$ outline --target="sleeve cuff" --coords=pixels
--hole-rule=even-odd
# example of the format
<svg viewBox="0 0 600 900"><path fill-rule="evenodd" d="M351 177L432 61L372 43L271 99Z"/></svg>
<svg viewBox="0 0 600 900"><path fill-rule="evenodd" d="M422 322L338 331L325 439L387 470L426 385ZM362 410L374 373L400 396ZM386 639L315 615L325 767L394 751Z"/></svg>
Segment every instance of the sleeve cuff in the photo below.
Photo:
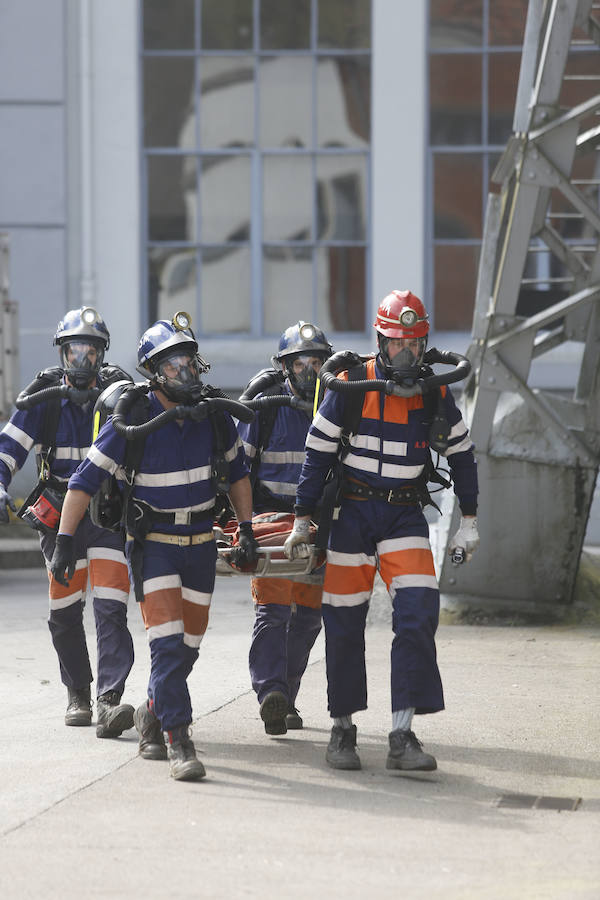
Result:
<svg viewBox="0 0 600 900"><path fill-rule="evenodd" d="M307 516L312 518L314 512L314 508L308 508L308 507L296 504L294 507L294 512L297 517L305 517Z"/></svg>
<svg viewBox="0 0 600 900"><path fill-rule="evenodd" d="M468 516L475 516L477 513L477 496L470 496L468 497L459 498L459 503L460 509L462 514Z"/></svg>

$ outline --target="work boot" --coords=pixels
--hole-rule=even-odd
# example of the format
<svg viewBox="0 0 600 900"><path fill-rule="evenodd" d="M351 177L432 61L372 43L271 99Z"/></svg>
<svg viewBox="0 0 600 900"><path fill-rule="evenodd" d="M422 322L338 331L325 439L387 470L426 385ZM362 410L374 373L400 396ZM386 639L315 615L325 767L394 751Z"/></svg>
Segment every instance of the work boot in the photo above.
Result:
<svg viewBox="0 0 600 900"><path fill-rule="evenodd" d="M170 775L176 780L198 780L204 777L206 773L203 764L196 756L195 746L189 736L188 726L184 725L167 732L168 742L168 756L170 767Z"/></svg>
<svg viewBox="0 0 600 900"><path fill-rule="evenodd" d="M120 704L120 695L114 690L105 693L97 698L97 718L96 737L101 738L115 738L120 736L123 731L133 728L134 722L133 718L134 708L128 704Z"/></svg>
<svg viewBox="0 0 600 900"><path fill-rule="evenodd" d="M295 707L290 707L285 718L285 723L288 730L299 730L303 728L303 721L298 711Z"/></svg>
<svg viewBox="0 0 600 900"><path fill-rule="evenodd" d="M68 704L65 716L65 725L70 726L87 726L91 725L92 715L90 685L77 689L68 686Z"/></svg>
<svg viewBox="0 0 600 900"><path fill-rule="evenodd" d="M361 769L361 764L360 759L356 751L356 740L357 730L355 724L348 728L343 728L339 726L333 726L329 743L326 754L326 760L329 765L335 769L350 770L356 770Z"/></svg>
<svg viewBox="0 0 600 900"><path fill-rule="evenodd" d="M390 749L387 757L386 768L407 771L434 771L437 767L436 759L431 755L424 752L420 742L412 731L398 729L389 734Z"/></svg>
<svg viewBox="0 0 600 900"><path fill-rule="evenodd" d="M288 710L288 700L282 692L278 691L273 691L265 696L260 705L260 716L264 723L265 732L270 735L282 735L287 733L286 717Z"/></svg>
<svg viewBox="0 0 600 900"><path fill-rule="evenodd" d="M139 736L139 754L143 759L158 760L167 760L167 749L159 720L146 701L136 709L133 715L133 721Z"/></svg>

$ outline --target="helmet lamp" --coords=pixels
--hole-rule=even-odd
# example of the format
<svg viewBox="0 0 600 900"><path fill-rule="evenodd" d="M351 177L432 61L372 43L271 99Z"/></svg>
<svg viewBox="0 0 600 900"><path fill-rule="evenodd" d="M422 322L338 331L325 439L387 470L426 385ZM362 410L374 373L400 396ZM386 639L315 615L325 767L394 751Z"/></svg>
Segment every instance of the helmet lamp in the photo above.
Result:
<svg viewBox="0 0 600 900"><path fill-rule="evenodd" d="M172 320L172 324L174 328L178 331L183 331L189 328L191 324L191 315L184 311L179 311L174 314Z"/></svg>

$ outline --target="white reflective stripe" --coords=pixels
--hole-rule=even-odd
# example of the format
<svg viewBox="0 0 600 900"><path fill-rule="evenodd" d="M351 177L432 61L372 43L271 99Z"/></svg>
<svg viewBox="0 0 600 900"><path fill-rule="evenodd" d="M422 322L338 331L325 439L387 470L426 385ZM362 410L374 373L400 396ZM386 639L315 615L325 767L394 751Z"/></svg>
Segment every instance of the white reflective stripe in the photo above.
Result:
<svg viewBox="0 0 600 900"><path fill-rule="evenodd" d="M111 474L115 474L117 470L118 466L114 460L103 453L93 444L88 451L88 460L98 467L105 470Z"/></svg>
<svg viewBox="0 0 600 900"><path fill-rule="evenodd" d="M452 439L461 436L465 435L467 432L467 428L464 422L461 418L450 430L449 438Z"/></svg>
<svg viewBox="0 0 600 900"><path fill-rule="evenodd" d="M82 569L86 569L88 564L86 559L87 558L77 559L75 569L78 570Z"/></svg>
<svg viewBox="0 0 600 900"><path fill-rule="evenodd" d="M196 605L205 606L210 606L212 594L198 591L192 589L187 587L182 587L182 598Z"/></svg>
<svg viewBox="0 0 600 900"><path fill-rule="evenodd" d="M407 442L387 441L383 441L383 454L396 456L394 455L406 456L407 452Z"/></svg>
<svg viewBox="0 0 600 900"><path fill-rule="evenodd" d="M180 512L182 513L197 512L212 508L214 504L214 498L210 500L190 507L177 507L173 508L165 507L156 507L154 506L146 500L142 501L152 509L154 509L159 512ZM135 480L137 484L137 477Z"/></svg>
<svg viewBox="0 0 600 900"><path fill-rule="evenodd" d="M344 464L363 471L374 473L378 473L378 460L365 457L360 457L352 453L348 453L344 460Z"/></svg>
<svg viewBox="0 0 600 900"><path fill-rule="evenodd" d="M431 550L428 538L424 537L412 536L414 537L391 538L382 541L377 544L377 549L380 556L389 553L408 550Z"/></svg>
<svg viewBox="0 0 600 900"><path fill-rule="evenodd" d="M302 465L305 459L305 454L304 449L300 451L267 451L262 454L262 461L266 463L283 464L289 463Z"/></svg>
<svg viewBox="0 0 600 900"><path fill-rule="evenodd" d="M449 447L444 455L447 457L455 453L460 452L467 451L473 447L473 443L469 435L467 435L464 440L463 440L456 445Z"/></svg>
<svg viewBox="0 0 600 900"><path fill-rule="evenodd" d="M148 643L158 638L184 633L183 620L174 620L160 625L152 626L147 629L147 633Z"/></svg>
<svg viewBox="0 0 600 900"><path fill-rule="evenodd" d="M423 465L415 466L403 466L385 463L383 462L381 472L382 477L401 479L416 479L423 471L424 467Z"/></svg>
<svg viewBox="0 0 600 900"><path fill-rule="evenodd" d="M327 549L327 562L336 565L347 567L355 567L367 565L375 568L376 562L375 556L370 556L364 553L352 554Z"/></svg>
<svg viewBox="0 0 600 900"><path fill-rule="evenodd" d="M9 421L4 428L3 433L9 436L21 445L29 452L35 441L24 431L20 429Z"/></svg>
<svg viewBox="0 0 600 900"><path fill-rule="evenodd" d="M188 646L194 648L198 648L200 645L204 636L205 635L192 635L185 632L184 633L183 643Z"/></svg>
<svg viewBox="0 0 600 900"><path fill-rule="evenodd" d="M342 432L342 427L331 422L321 414L318 410L313 420L313 426L323 433L330 437L337 439L339 438Z"/></svg>
<svg viewBox="0 0 600 900"><path fill-rule="evenodd" d="M88 548L87 555L89 560L98 559L104 559L113 561L120 564L127 565L124 552L116 549L101 547Z"/></svg>
<svg viewBox="0 0 600 900"><path fill-rule="evenodd" d="M351 446L362 449L367 449L374 452L379 452L380 446L380 439L374 436L368 435L353 434L350 440Z"/></svg>
<svg viewBox="0 0 600 900"><path fill-rule="evenodd" d="M390 592L400 589L419 587L429 588L433 590L438 590L438 583L435 575L417 574L408 574L406 575L397 576L392 579L390 588Z"/></svg>
<svg viewBox="0 0 600 900"><path fill-rule="evenodd" d="M148 579L143 582L143 592L145 594L161 590L167 590L181 587L181 580L180 576L176 574L159 576Z"/></svg>
<svg viewBox="0 0 600 900"><path fill-rule="evenodd" d="M94 596L100 599L108 599L118 601L127 605L129 596L129 593L118 589L102 586L97 586L94 590Z"/></svg>
<svg viewBox="0 0 600 900"><path fill-rule="evenodd" d="M309 433L306 440L306 449L313 449L321 452L335 454L337 451L338 445L338 441L329 441L317 437L313 434Z"/></svg>
<svg viewBox="0 0 600 900"><path fill-rule="evenodd" d="M86 447L81 448L77 447L58 447L55 451L55 459L61 459L84 460L90 448Z"/></svg>
<svg viewBox="0 0 600 900"><path fill-rule="evenodd" d="M187 485L198 482L210 480L212 472L211 467L212 466L208 465L188 470L181 470L177 471L151 474L149 473L138 473L135 477L135 484L139 486L150 487L169 487L182 485Z"/></svg>
<svg viewBox="0 0 600 900"><path fill-rule="evenodd" d="M50 598L50 609L51 611L65 608L76 603L82 599L83 593L81 590L67 597L57 598Z"/></svg>
<svg viewBox="0 0 600 900"><path fill-rule="evenodd" d="M4 453L0 453L0 460L5 463L9 470L11 475L15 473L17 469L17 463L14 457Z"/></svg>
<svg viewBox="0 0 600 900"><path fill-rule="evenodd" d="M297 483L291 483L267 481L261 479L261 483L273 493L292 496L296 496L297 487Z"/></svg>
<svg viewBox="0 0 600 900"><path fill-rule="evenodd" d="M257 452L256 447L246 442L243 442L243 445L245 453L248 458L254 458Z"/></svg>
<svg viewBox="0 0 600 900"><path fill-rule="evenodd" d="M228 450L224 454L226 461L230 462L235 459L237 455L239 450L243 446L239 436L236 441L232 447Z"/></svg>
<svg viewBox="0 0 600 900"><path fill-rule="evenodd" d="M329 593L324 591L322 598L322 603L338 607L354 607L368 602L371 595L371 591L362 592L354 594L346 594L342 595Z"/></svg>

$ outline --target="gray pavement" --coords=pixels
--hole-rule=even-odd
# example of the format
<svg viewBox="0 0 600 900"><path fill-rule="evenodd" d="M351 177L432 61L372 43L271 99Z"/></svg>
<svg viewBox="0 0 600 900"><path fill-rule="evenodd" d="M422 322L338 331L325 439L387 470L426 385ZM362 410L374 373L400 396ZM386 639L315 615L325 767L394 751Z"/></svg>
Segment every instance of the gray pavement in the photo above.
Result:
<svg viewBox="0 0 600 900"><path fill-rule="evenodd" d="M134 731L115 741L96 740L94 729L64 727L65 696L46 625L46 587L43 569L0 571L0 889L2 898L192 898L398 898L521 898L597 900L600 896L600 718L599 714L600 630L578 628L441 626L437 649L446 693L446 712L416 719L415 730L439 762L435 773L408 776L385 771L389 712L389 611L380 594L375 598L367 631L369 710L356 715L363 771L340 773L327 768L323 758L330 727L325 698L324 643L319 637L298 700L306 728L278 739L265 736L248 678L247 655L253 614L247 578L218 578L209 627L190 684L194 705L194 737L207 769L207 779L197 784L173 783L166 763L139 760ZM130 617L137 658L124 699L136 705L145 695L149 656L138 611L132 602ZM582 800L576 811L498 806L499 797L512 794ZM89 619L90 651L93 647L93 628Z"/></svg>

